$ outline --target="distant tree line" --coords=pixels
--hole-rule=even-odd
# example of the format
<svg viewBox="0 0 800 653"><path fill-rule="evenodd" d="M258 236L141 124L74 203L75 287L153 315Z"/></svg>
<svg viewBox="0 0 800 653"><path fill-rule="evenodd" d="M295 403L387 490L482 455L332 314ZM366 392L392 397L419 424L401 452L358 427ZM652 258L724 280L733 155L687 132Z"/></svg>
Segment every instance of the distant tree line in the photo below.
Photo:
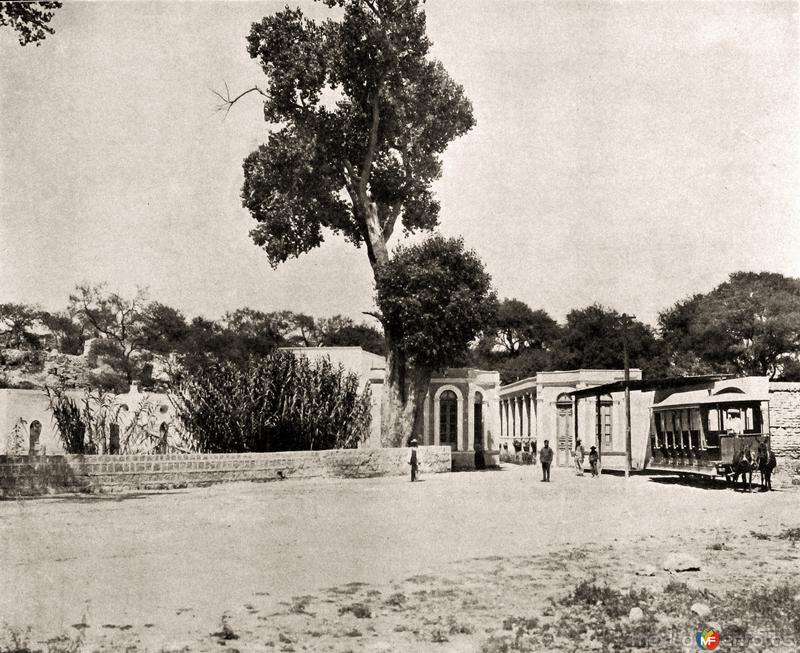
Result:
<svg viewBox="0 0 800 653"><path fill-rule="evenodd" d="M712 291L683 299L660 313L655 327L598 304L569 311L564 324L514 298L497 302L485 287L486 303L477 314L467 314L471 304L449 306L453 320L483 324L480 334L463 355L461 346L446 352L449 335L437 332L438 321L425 318L442 300L435 291L444 287L446 274L436 278L429 265L410 275L411 266L399 264L377 299L385 320L397 325L396 313L415 328L414 334L396 334L410 348L404 355L420 357L416 350L441 353L430 365L464 365L499 370L504 384L530 376L539 371L581 368L623 368L626 347L631 367L641 368L646 378L717 372L760 375L782 380L800 380L800 280L773 273L736 272ZM97 387L115 389L137 380L147 385L149 367L155 357L174 360L182 374L190 374L215 362L244 362L252 357L263 357L282 346L359 346L378 355L387 353L382 329L338 315L324 319L290 311L263 311L245 307L227 313L217 320L201 317L187 318L181 311L148 298L141 289L132 297L123 297L100 286L81 285L75 289L65 310L53 313L25 304L0 304L0 347L33 350L53 347L66 354L80 354L90 339L89 362L103 361L105 372L93 381ZM407 303L391 289L398 284L409 286L419 284L412 302Z"/></svg>
<svg viewBox="0 0 800 653"><path fill-rule="evenodd" d="M54 313L33 305L13 303L0 304L0 348L31 350L55 349L64 354L81 355L88 344L87 355L91 366L104 370L93 375L89 384L100 389L122 390L135 380L147 387L152 384L151 371L157 358L164 364L172 363L171 371L178 376L193 373L211 363L229 361L243 363L252 357L263 357L283 346L359 346L368 351L379 354L385 353L382 330L341 315L321 318L290 311L265 312L246 307L225 313L219 320L200 317L188 318L179 310L148 298L147 292L141 289L128 298L110 291L102 285L80 285L70 296L66 309Z"/></svg>
<svg viewBox="0 0 800 653"><path fill-rule="evenodd" d="M569 311L565 324L559 324L543 310L534 310L517 299L504 299L498 306L492 323L464 363L500 371L504 384L528 377L539 371L581 368L623 368L626 346L630 366L641 368L645 377L678 376L690 374L725 373L744 375L764 375L781 380L800 380L800 280L773 273L735 272L723 283L708 293L696 294L673 305L659 313L656 327L652 327L599 304Z"/></svg>

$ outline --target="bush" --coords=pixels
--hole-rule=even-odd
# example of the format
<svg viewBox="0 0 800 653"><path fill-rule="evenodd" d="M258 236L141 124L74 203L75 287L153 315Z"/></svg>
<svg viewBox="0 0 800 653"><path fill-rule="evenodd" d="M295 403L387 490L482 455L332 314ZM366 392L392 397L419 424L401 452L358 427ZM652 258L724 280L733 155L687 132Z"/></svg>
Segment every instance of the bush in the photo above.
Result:
<svg viewBox="0 0 800 653"><path fill-rule="evenodd" d="M198 451L211 453L255 452L344 448L354 448L368 433L371 416L371 401L368 388L359 393L357 375L345 371L341 365L336 368L326 359L314 361L285 352L277 352L262 358L252 358L245 362L216 362L198 369L179 383L175 406L187 432L191 434Z"/></svg>
<svg viewBox="0 0 800 653"><path fill-rule="evenodd" d="M74 400L61 391L46 388L49 401L49 407L57 426L66 454L84 454L86 450L86 426L82 418L80 410Z"/></svg>

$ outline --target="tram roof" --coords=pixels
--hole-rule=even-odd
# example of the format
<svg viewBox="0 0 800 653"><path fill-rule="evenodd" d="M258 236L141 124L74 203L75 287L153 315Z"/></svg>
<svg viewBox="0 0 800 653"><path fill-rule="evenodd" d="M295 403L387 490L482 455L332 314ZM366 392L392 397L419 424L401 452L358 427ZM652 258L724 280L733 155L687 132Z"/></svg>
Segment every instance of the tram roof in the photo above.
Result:
<svg viewBox="0 0 800 653"><path fill-rule="evenodd" d="M597 386L579 389L570 393L573 397L578 398L597 396L623 390L627 387L631 390L647 391L688 387L734 378L731 374L710 374L703 375L634 380L626 382L622 380Z"/></svg>

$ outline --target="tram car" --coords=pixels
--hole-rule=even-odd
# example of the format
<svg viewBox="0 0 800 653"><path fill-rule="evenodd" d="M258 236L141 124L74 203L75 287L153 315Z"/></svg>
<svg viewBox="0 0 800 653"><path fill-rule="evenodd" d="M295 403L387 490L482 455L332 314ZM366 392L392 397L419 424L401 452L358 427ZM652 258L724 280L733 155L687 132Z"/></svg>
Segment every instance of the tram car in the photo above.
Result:
<svg viewBox="0 0 800 653"><path fill-rule="evenodd" d="M751 452L753 462L760 445L764 443L769 447L769 381L767 377L744 377L707 383L707 387L670 392L656 391L651 409L651 423L649 437L649 454L645 468L728 477L732 473L735 454Z"/></svg>
<svg viewBox="0 0 800 653"><path fill-rule="evenodd" d="M667 470L680 475L697 474L726 477L731 474L736 453L751 451L756 454L761 443L769 444L769 377L732 377L728 375L705 375L691 377L632 380L628 382L631 435L631 470ZM599 453L601 469L621 471L625 469L626 396L624 380L612 383L578 390L572 393L576 411L575 430L586 450L593 444Z"/></svg>

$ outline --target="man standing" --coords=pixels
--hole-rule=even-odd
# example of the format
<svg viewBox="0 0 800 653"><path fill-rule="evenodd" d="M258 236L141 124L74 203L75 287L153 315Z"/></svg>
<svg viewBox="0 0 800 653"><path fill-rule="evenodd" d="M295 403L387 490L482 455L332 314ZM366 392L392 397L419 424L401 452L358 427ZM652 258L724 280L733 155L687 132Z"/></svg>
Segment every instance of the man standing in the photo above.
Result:
<svg viewBox="0 0 800 653"><path fill-rule="evenodd" d="M584 449L582 445L581 440L577 439L576 443L574 459L576 470L576 475L584 475L584 471L583 467L584 463Z"/></svg>
<svg viewBox="0 0 800 653"><path fill-rule="evenodd" d="M411 450L411 455L409 463L411 467L411 480L412 482L416 481L418 467L417 448L417 440L413 437L410 442Z"/></svg>
<svg viewBox="0 0 800 653"><path fill-rule="evenodd" d="M542 482L550 482L550 466L553 459L553 451L549 446L549 441L545 439L543 448L539 454L543 475Z"/></svg>
<svg viewBox="0 0 800 653"><path fill-rule="evenodd" d="M598 464L599 456L596 449L596 446L591 446L589 457L589 461L591 468L592 473L592 477L598 477Z"/></svg>

